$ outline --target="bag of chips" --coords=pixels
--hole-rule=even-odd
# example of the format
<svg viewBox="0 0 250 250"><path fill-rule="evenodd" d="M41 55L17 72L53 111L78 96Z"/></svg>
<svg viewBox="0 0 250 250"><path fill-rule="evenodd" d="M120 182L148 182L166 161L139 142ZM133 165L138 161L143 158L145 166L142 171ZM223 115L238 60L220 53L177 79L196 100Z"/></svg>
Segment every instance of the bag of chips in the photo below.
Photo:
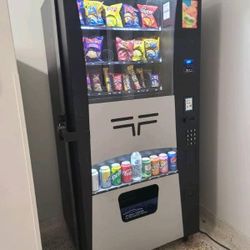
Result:
<svg viewBox="0 0 250 250"><path fill-rule="evenodd" d="M102 26L104 25L104 21L102 17L103 6L103 2L86 0L84 2L85 12L86 24L90 26Z"/></svg>
<svg viewBox="0 0 250 250"><path fill-rule="evenodd" d="M145 51L146 57L148 61L155 61L160 59L160 38L146 38L148 39L144 39Z"/></svg>
<svg viewBox="0 0 250 250"><path fill-rule="evenodd" d="M109 6L104 6L106 19L106 23L107 27L123 27L122 18L121 20L120 12L122 7L122 3L118 4L116 4Z"/></svg>
<svg viewBox="0 0 250 250"><path fill-rule="evenodd" d="M140 85L144 88L146 88L145 80L144 75L143 68L138 68L137 67L136 72L139 77Z"/></svg>
<svg viewBox="0 0 250 250"><path fill-rule="evenodd" d="M91 81L90 78L89 74L87 74L87 87L88 91L92 91Z"/></svg>
<svg viewBox="0 0 250 250"><path fill-rule="evenodd" d="M103 91L101 77L99 73L92 73L94 74L90 74L90 79L92 83L93 89L93 90L97 92L101 92Z"/></svg>
<svg viewBox="0 0 250 250"><path fill-rule="evenodd" d="M149 84L148 85L153 88L157 88L161 86L160 85L159 74L152 73L152 70L149 70L145 71L145 72L147 76L148 82Z"/></svg>
<svg viewBox="0 0 250 250"><path fill-rule="evenodd" d="M158 8L158 6L145 5L137 4L138 8L140 11L142 23L142 27L145 28L158 28L158 25L156 19L155 20L154 14Z"/></svg>
<svg viewBox="0 0 250 250"><path fill-rule="evenodd" d="M109 68L103 68L104 75L104 79L106 87L107 92L112 92L111 81L111 77L109 72Z"/></svg>
<svg viewBox="0 0 250 250"><path fill-rule="evenodd" d="M112 74L113 78L113 87L114 91L121 91L123 90L122 79L122 74L118 73L114 73Z"/></svg>
<svg viewBox="0 0 250 250"><path fill-rule="evenodd" d="M119 61L131 61L132 59L133 53L134 41L132 40L127 40L127 41L120 39L122 38L117 37L116 39L116 43L117 55Z"/></svg>
<svg viewBox="0 0 250 250"><path fill-rule="evenodd" d="M133 85L135 90L140 90L141 88L139 81L136 74L134 70L134 66L133 65L129 65L127 68L127 71L131 78L132 82Z"/></svg>
<svg viewBox="0 0 250 250"><path fill-rule="evenodd" d="M129 91L132 90L130 79L129 74L125 73L123 75L123 86L125 91Z"/></svg>
<svg viewBox="0 0 250 250"><path fill-rule="evenodd" d="M126 27L130 27L139 28L140 26L140 24L138 14L139 11L132 6L127 4L123 4L123 14L124 26Z"/></svg>
<svg viewBox="0 0 250 250"><path fill-rule="evenodd" d="M84 11L84 4L83 0L77 0L78 11L79 13L80 24L83 25L84 25L84 17L83 19L84 13L83 15Z"/></svg>
<svg viewBox="0 0 250 250"><path fill-rule="evenodd" d="M133 54L132 61L144 61L146 60L145 55L145 50L144 41L142 40L134 40Z"/></svg>
<svg viewBox="0 0 250 250"><path fill-rule="evenodd" d="M87 62L92 61L99 61L101 58L102 49L103 45L103 36L99 36L101 37L87 38L83 38L84 44L84 46L85 58Z"/></svg>

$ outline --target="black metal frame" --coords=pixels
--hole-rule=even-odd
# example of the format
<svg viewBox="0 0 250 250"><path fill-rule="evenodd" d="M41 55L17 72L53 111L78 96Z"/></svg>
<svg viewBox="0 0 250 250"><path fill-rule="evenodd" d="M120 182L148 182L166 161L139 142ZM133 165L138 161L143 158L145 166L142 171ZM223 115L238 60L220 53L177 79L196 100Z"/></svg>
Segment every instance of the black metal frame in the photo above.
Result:
<svg viewBox="0 0 250 250"><path fill-rule="evenodd" d="M65 218L77 248L87 250L92 250L92 197L91 174L90 139L87 84L85 84L85 66L82 57L82 37L76 1L62 0L45 0L42 10L45 37L51 94L53 109L61 184ZM180 179L184 233L185 237L198 231L199 225L199 138L196 145L188 146L185 139L187 130L195 128L199 133L199 93L200 71L200 37L201 15L201 0L199 0L199 8L198 29L182 29L182 1L178 0L177 5L174 53L174 87L176 106L177 139L178 149L178 167L180 175ZM184 58L193 58L195 63L195 72L187 74L183 70L183 62ZM189 96L194 98L194 112L184 112L184 98ZM61 69L57 68L57 45L59 49L59 54ZM52 26L54 20L56 24L56 32ZM58 43L54 38L57 31Z"/></svg>

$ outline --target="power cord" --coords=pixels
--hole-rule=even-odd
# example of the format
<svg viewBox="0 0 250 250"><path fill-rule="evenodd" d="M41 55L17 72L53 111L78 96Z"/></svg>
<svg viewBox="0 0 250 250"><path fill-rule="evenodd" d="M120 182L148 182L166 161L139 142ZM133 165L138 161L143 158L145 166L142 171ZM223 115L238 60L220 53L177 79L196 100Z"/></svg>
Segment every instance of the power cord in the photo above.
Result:
<svg viewBox="0 0 250 250"><path fill-rule="evenodd" d="M199 231L200 233L205 235L217 244L223 248L227 250L232 250L221 243L216 240L211 236L207 233L203 231L199 230L201 231Z"/></svg>

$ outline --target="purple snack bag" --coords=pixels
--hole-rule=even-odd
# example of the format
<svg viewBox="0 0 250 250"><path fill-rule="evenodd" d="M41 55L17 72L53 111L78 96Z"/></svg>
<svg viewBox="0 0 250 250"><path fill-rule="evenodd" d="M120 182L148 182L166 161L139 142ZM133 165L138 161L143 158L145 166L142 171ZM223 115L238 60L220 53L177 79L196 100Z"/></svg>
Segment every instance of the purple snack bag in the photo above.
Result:
<svg viewBox="0 0 250 250"><path fill-rule="evenodd" d="M101 59L102 50L103 44L103 36L97 36L99 37L87 38L83 38L84 46L85 58L87 62L96 61L100 61Z"/></svg>

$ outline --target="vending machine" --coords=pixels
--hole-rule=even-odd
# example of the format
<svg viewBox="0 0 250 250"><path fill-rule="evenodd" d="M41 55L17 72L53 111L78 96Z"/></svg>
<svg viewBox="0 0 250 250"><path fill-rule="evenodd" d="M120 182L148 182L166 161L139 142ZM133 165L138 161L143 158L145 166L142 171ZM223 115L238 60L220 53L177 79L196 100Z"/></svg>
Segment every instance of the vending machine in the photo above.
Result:
<svg viewBox="0 0 250 250"><path fill-rule="evenodd" d="M45 0L42 9L43 23L53 112L65 219L77 249L88 250L150 250L180 238L189 236L199 230L199 188L198 184L199 166L199 104L201 0L126 0L122 1L108 0Z"/></svg>

